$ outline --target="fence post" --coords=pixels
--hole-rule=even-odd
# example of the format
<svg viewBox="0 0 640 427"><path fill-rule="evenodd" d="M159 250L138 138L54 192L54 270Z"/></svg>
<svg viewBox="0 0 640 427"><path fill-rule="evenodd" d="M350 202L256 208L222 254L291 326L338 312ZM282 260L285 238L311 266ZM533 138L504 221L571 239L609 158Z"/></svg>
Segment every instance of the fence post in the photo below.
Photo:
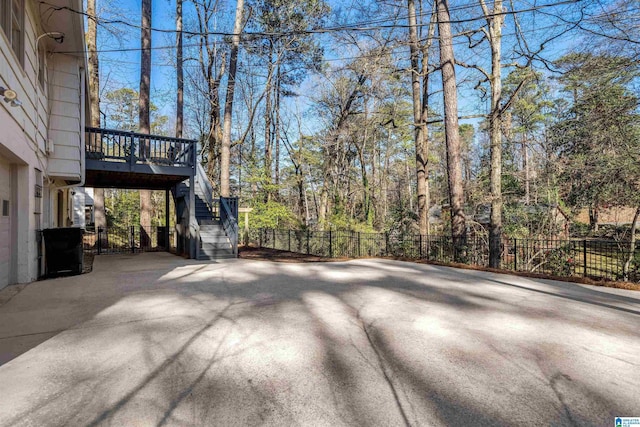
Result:
<svg viewBox="0 0 640 427"><path fill-rule="evenodd" d="M515 238L513 239L514 253L514 271L518 271L517 268L517 238Z"/></svg>
<svg viewBox="0 0 640 427"><path fill-rule="evenodd" d="M288 233L288 251L291 252L291 231L289 228Z"/></svg>
<svg viewBox="0 0 640 427"><path fill-rule="evenodd" d="M422 249L423 243L423 238L421 233L420 232L419 239L419 259L422 259L423 255L423 247Z"/></svg>
<svg viewBox="0 0 640 427"><path fill-rule="evenodd" d="M586 277L587 275L587 241L585 238L583 241L583 276Z"/></svg>
<svg viewBox="0 0 640 427"><path fill-rule="evenodd" d="M98 240L97 244L98 248L97 247L98 255L100 255L101 254L102 238L103 227L98 227Z"/></svg>
<svg viewBox="0 0 640 427"><path fill-rule="evenodd" d="M306 243L307 255L311 254L310 253L310 232L308 228L306 231Z"/></svg>
<svg viewBox="0 0 640 427"><path fill-rule="evenodd" d="M357 253L358 257L361 257L361 232L357 232L357 246L358 244Z"/></svg>
<svg viewBox="0 0 640 427"><path fill-rule="evenodd" d="M333 254L332 239L332 232L330 228L329 233L329 257L332 258L333 258Z"/></svg>
<svg viewBox="0 0 640 427"><path fill-rule="evenodd" d="M131 252L134 253L135 253L135 226L130 226L130 242Z"/></svg>
<svg viewBox="0 0 640 427"><path fill-rule="evenodd" d="M272 229L272 248L275 249L276 249L276 238L275 229Z"/></svg>
<svg viewBox="0 0 640 427"><path fill-rule="evenodd" d="M388 232L385 232L385 252L386 256L389 256L389 236Z"/></svg>
<svg viewBox="0 0 640 427"><path fill-rule="evenodd" d="M262 237L263 233L263 229L261 227L259 230L258 228L259 240L259 248L262 248L262 242L263 238Z"/></svg>
<svg viewBox="0 0 640 427"><path fill-rule="evenodd" d="M427 237L426 248L426 259L429 260L430 258L430 251L431 247L430 236L428 233L426 236Z"/></svg>

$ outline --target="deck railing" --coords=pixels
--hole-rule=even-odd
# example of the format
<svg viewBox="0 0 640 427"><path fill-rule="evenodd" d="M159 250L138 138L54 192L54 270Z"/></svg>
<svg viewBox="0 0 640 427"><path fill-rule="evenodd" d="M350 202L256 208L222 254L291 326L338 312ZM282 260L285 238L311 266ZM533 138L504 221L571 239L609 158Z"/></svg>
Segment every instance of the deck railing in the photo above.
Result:
<svg viewBox="0 0 640 427"><path fill-rule="evenodd" d="M220 221L228 238L229 238L233 249L233 254L237 256L238 252L238 235L239 235L237 222L238 214L238 199L235 197L220 197Z"/></svg>
<svg viewBox="0 0 640 427"><path fill-rule="evenodd" d="M86 158L93 160L101 160L115 162L126 162L132 164L143 163L156 164L168 166L193 166L196 141L191 140L117 130L94 128L86 128L85 148Z"/></svg>

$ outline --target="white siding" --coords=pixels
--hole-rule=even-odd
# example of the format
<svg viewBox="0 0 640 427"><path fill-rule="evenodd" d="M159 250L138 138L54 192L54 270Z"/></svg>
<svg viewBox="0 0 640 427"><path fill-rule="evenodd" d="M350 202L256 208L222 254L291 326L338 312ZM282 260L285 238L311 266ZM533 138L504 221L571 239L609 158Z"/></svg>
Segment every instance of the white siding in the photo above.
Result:
<svg viewBox="0 0 640 427"><path fill-rule="evenodd" d="M0 290L9 284L9 274L11 259L11 234L10 236L11 223L10 216L2 216L2 203L4 199L11 203L11 187L10 164L0 156L0 243Z"/></svg>
<svg viewBox="0 0 640 427"><path fill-rule="evenodd" d="M24 58L24 67L18 62L18 58L8 44L4 32L0 29L0 85L11 88L18 93L18 98L23 105L17 108L11 108L5 103L1 103L15 122L24 132L33 148L37 147L43 151L46 137L46 109L47 101L45 95L40 88L37 77L37 59L34 46L36 38L36 32L40 32L39 22L33 13L34 6L31 2L27 2L25 19Z"/></svg>
<svg viewBox="0 0 640 427"><path fill-rule="evenodd" d="M11 224L7 235L8 219L0 217L0 288L7 283L24 283L37 279L37 258L36 229L58 225L53 199L62 191L65 201L63 207L69 209L62 216L61 227L71 222L74 215L73 208L68 205L69 188L59 189L70 181L82 180L84 124L83 97L81 70L84 65L84 58L52 53L44 55L46 67L44 88L38 82L38 59L36 44L39 35L44 33L38 14L46 12L37 0L25 0L24 41L24 59L17 57L7 42L4 31L0 29L0 85L16 91L23 106L13 107L0 100L0 198L10 199L12 210ZM77 50L83 47L82 19L62 9L55 18L47 22L47 31L63 31L66 35L64 45L56 45L45 36L38 42L41 48L47 45L58 50ZM36 169L43 171L45 185L42 202L43 206L42 215L36 214L35 195ZM81 9L80 1L51 0L63 6ZM54 151L51 155L45 151L47 139L54 142Z"/></svg>
<svg viewBox="0 0 640 427"><path fill-rule="evenodd" d="M50 93L51 115L49 125L49 137L54 145L53 153L49 156L49 175L56 177L79 181L82 175L81 164L82 151L81 146L81 93L80 89L81 79L78 61L76 57L58 54L54 56L51 62L51 89Z"/></svg>

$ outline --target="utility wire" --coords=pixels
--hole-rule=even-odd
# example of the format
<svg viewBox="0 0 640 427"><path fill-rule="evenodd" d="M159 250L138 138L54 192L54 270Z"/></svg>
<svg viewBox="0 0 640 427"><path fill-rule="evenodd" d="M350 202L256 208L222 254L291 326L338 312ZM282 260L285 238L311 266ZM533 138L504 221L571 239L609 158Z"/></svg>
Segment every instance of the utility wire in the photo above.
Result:
<svg viewBox="0 0 640 427"><path fill-rule="evenodd" d="M134 47L130 48L97 49L95 52L100 53L116 53L137 52L143 49L139 47ZM557 28L558 24L555 24L514 33L503 33L503 36L514 36L517 34L531 34L548 29ZM175 44L169 45L153 46L148 49L152 50L168 50L175 49ZM371 55L364 55L356 57L338 58L325 58L324 61L335 61L352 59L356 59L360 57L375 56L378 55L373 54ZM452 35L453 38L467 37L477 31L464 31ZM58 51L54 53L67 54L80 54L87 53L87 50L79 50L77 51ZM427 37L420 39L423 42L430 40L438 43L440 39L436 36L434 37ZM391 46L391 48L396 48L409 45L407 41L400 41L395 45ZM183 48L200 47L200 43L188 43L183 45ZM453 45L468 45L468 41L458 41L453 43Z"/></svg>
<svg viewBox="0 0 640 427"><path fill-rule="evenodd" d="M323 62L328 62L351 61L359 59L374 58L381 56L381 54L373 53L365 53L367 54L347 57L339 57L323 58ZM549 26L539 27L524 31L517 32L503 33L503 37L514 36L518 34L532 34L558 27L557 25L547 25ZM134 65L139 65L139 61L123 61L119 59L109 59L105 58L100 61L115 62ZM407 42L398 42L398 43L389 47L389 49L394 49L406 46ZM159 66L174 67L176 64L166 63L154 63L153 66ZM175 49L175 45L169 46L158 46L151 49ZM98 50L101 53L115 53L123 51L119 49L115 49L114 51ZM468 45L468 41L457 41L452 44L454 45ZM468 32L464 32L462 33L454 34L453 37L467 36ZM188 68L200 68L200 65L190 65L182 65ZM188 44L183 47L198 47L198 44L190 45ZM131 48L135 51L140 50L139 48Z"/></svg>
<svg viewBox="0 0 640 427"><path fill-rule="evenodd" d="M411 28L409 24L387 24L389 25L365 26L348 26L344 25L340 26L315 28L306 30L300 30L281 32L243 32L240 36L245 39L277 38L290 36L303 35L323 34L346 31L351 32L362 32L386 29ZM539 10L562 5L579 3L584 0L562 0L557 2L539 5L528 8L484 15L447 21L452 24L467 23L482 20L493 17L533 12ZM56 6L44 1L39 2L48 6L54 10L65 10L85 16L90 19L94 19L99 25L115 24L119 24L142 30L142 26L124 21L120 20L102 20L93 15L65 6ZM236 34L233 33L216 31L202 32L187 31L183 30L182 34L190 36L200 36L204 35L228 37ZM165 29L151 28L152 31L175 34L177 30L171 29ZM86 49L81 51L64 51L58 53L85 53ZM122 49L119 51L129 51L142 50L142 48ZM421 27L430 25L430 23L421 23L416 26Z"/></svg>

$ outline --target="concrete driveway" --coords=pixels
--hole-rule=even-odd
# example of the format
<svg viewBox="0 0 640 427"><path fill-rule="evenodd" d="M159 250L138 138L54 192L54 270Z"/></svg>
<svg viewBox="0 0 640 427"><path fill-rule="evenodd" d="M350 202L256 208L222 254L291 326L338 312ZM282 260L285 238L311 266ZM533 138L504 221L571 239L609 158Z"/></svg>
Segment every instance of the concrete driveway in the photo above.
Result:
<svg viewBox="0 0 640 427"><path fill-rule="evenodd" d="M0 425L279 425L613 425L614 416L640 416L640 293L385 260L363 260L337 263L281 264L260 261L236 260L205 264L160 253L97 257L91 274L34 283L23 289L0 307L0 354L4 363L0 368Z"/></svg>

